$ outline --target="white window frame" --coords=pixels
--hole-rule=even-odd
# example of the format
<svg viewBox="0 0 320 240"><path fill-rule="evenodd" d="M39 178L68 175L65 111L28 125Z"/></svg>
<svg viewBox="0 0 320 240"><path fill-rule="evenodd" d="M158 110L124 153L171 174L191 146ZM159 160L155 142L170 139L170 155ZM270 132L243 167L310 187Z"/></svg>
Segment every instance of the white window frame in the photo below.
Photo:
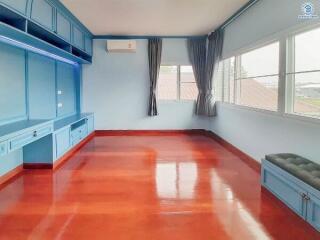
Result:
<svg viewBox="0 0 320 240"><path fill-rule="evenodd" d="M160 99L159 96L159 90L158 87L156 93L158 101L168 102L172 101L177 102L194 102L198 99L192 99L194 100L188 99L181 99L181 66L190 66L192 65L184 64L160 64L162 65L159 67L166 66L172 67L173 66L177 67L177 99ZM195 82L196 84L196 81Z"/></svg>
<svg viewBox="0 0 320 240"><path fill-rule="evenodd" d="M278 116L290 119L316 124L320 124L320 118L314 117L293 112L294 97L293 93L294 89L293 82L289 74L293 68L294 64L294 46L293 41L295 36L302 33L307 32L320 27L320 23L312 23L314 24L309 24L292 28L269 37L268 40L261 41L257 44L252 45L248 48L241 49L234 54L221 60L221 62L235 56L235 75L239 74L240 56L245 53L262 47L271 44L275 42L279 42L279 75L278 98L278 111L275 111L236 104L237 90L236 82L235 80L234 93L235 102L226 102L224 94L224 78L222 81L222 88L221 103L230 107L254 111L270 115Z"/></svg>

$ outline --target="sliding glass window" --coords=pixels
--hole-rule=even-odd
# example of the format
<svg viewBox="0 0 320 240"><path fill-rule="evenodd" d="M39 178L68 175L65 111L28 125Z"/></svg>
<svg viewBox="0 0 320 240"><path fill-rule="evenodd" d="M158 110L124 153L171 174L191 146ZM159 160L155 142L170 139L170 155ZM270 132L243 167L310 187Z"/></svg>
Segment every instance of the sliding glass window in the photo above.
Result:
<svg viewBox="0 0 320 240"><path fill-rule="evenodd" d="M291 113L306 116L320 118L320 38L320 28L317 28L310 31L298 34L293 36L288 39L287 46L288 57L287 58L287 72L286 107L287 113Z"/></svg>
<svg viewBox="0 0 320 240"><path fill-rule="evenodd" d="M254 50L243 54L238 57L236 78L235 83L235 103L241 105L274 111L278 111L278 95L279 73L279 42L277 42Z"/></svg>

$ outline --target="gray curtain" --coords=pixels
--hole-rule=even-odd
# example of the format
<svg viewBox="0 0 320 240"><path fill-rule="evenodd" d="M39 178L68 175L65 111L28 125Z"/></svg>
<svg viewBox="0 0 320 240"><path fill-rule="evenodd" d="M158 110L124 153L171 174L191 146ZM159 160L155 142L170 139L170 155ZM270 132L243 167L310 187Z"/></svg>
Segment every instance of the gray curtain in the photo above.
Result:
<svg viewBox="0 0 320 240"><path fill-rule="evenodd" d="M162 47L162 39L158 38L153 38L148 40L148 52L149 66L150 88L149 104L148 113L149 116L154 116L158 115L157 104L156 93L158 77L159 77L159 73L161 61Z"/></svg>
<svg viewBox="0 0 320 240"><path fill-rule="evenodd" d="M202 115L211 117L216 115L215 100L213 94L213 83L214 75L217 71L222 52L223 40L223 30L218 30L213 33L209 35L208 40L204 38L202 39L188 39L188 50L191 63L192 64L199 92L196 105L196 115Z"/></svg>

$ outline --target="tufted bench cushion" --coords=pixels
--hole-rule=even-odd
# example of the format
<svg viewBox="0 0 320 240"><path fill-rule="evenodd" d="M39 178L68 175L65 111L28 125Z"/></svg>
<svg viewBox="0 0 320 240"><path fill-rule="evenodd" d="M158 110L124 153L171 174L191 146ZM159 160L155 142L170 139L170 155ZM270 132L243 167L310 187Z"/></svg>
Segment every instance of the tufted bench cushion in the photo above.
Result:
<svg viewBox="0 0 320 240"><path fill-rule="evenodd" d="M283 153L281 154L276 154L266 155L266 160L267 160L283 169L284 170L290 173L304 182L310 185L318 190L320 190L320 165L313 162L304 158L294 154Z"/></svg>

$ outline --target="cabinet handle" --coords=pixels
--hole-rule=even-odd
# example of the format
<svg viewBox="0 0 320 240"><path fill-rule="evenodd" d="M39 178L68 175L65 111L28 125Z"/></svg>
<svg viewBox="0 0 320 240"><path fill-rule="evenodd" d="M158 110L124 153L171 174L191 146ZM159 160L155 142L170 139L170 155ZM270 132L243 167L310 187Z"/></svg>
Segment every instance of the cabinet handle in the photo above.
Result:
<svg viewBox="0 0 320 240"><path fill-rule="evenodd" d="M310 198L307 194L303 193L302 192L301 196L304 200L309 201L310 199Z"/></svg>

